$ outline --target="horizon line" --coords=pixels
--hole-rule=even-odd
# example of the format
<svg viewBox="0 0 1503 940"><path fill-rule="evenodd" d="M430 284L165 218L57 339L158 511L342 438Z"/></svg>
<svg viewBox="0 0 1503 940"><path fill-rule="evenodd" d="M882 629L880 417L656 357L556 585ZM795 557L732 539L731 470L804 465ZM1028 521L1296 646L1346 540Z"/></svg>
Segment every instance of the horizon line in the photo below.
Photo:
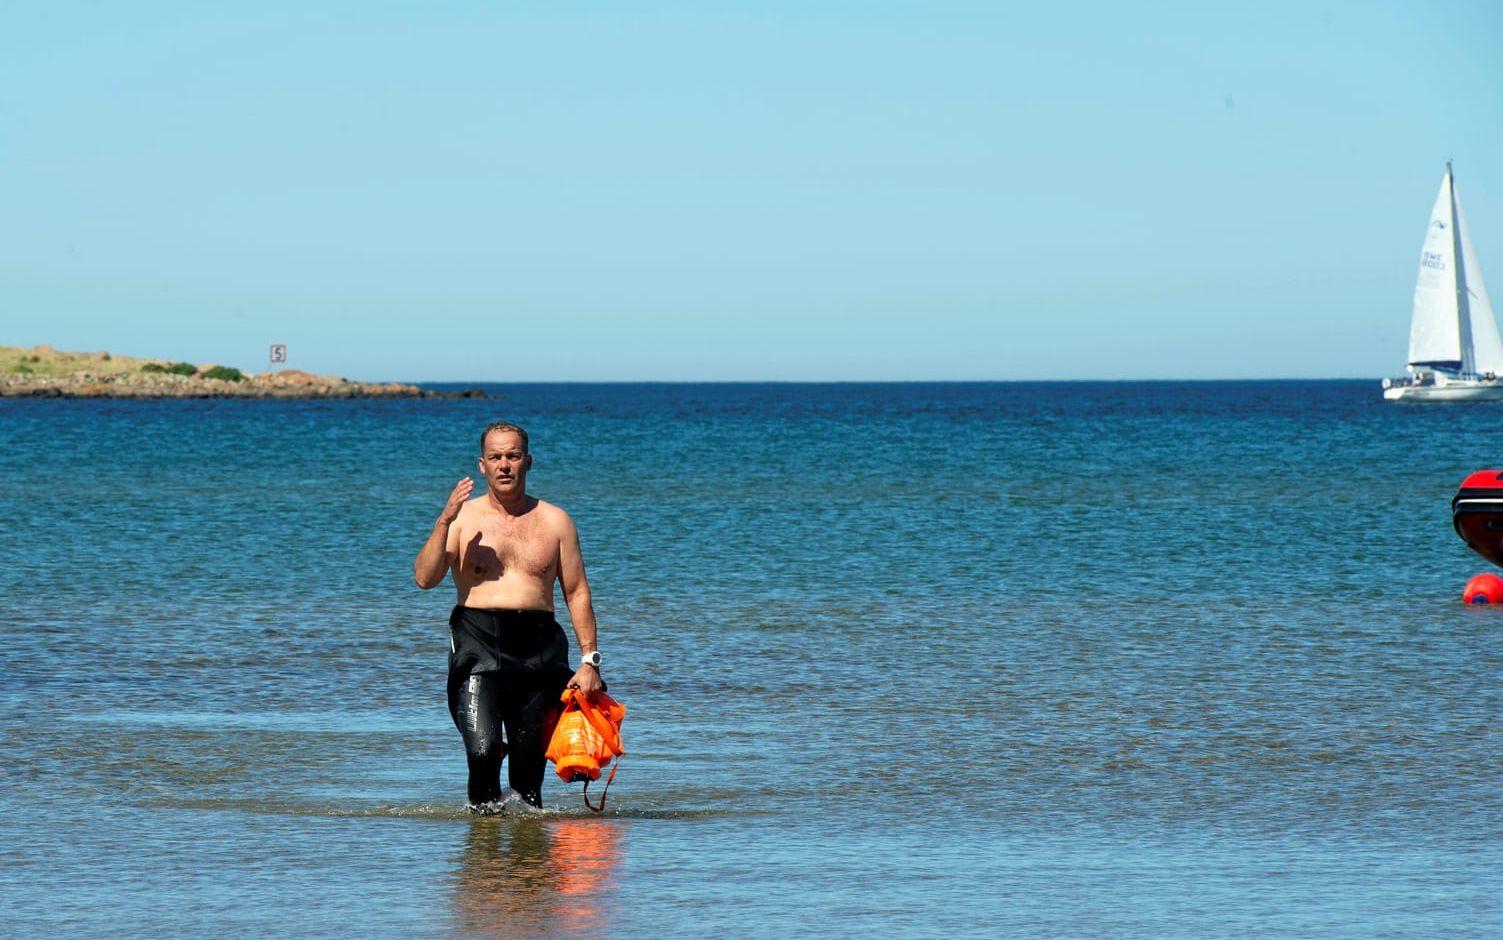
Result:
<svg viewBox="0 0 1503 940"><path fill-rule="evenodd" d="M563 379L457 380L446 379L358 380L363 381L399 381L405 384L420 385L842 385L933 384L1060 385L1066 384L1191 383L1203 384L1264 382L1281 383L1314 382L1366 382L1381 383L1382 377L1145 377L1118 378L982 379L965 378L873 379Z"/></svg>

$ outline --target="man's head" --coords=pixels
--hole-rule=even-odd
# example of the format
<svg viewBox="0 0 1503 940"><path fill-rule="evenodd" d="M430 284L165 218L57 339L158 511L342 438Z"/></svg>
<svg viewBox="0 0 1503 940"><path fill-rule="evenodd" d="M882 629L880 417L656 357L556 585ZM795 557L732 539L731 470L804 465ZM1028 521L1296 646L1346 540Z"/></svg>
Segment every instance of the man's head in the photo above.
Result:
<svg viewBox="0 0 1503 940"><path fill-rule="evenodd" d="M502 421L497 421L491 423L484 428L480 436L480 448L483 456L487 446L487 438L494 432L512 432L520 438L522 452L527 454L529 447L529 440L528 433L520 426L513 423Z"/></svg>
<svg viewBox="0 0 1503 940"><path fill-rule="evenodd" d="M491 491L497 498L504 499L525 494L525 478L532 465L527 432L519 426L508 422L493 422L482 431L480 442L479 469L484 476Z"/></svg>

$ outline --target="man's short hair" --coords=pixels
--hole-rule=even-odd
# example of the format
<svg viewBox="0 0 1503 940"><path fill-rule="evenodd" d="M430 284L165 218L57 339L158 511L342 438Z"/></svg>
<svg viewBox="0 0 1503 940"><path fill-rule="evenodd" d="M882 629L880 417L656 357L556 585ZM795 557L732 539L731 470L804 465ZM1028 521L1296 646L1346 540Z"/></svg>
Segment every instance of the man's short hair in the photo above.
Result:
<svg viewBox="0 0 1503 940"><path fill-rule="evenodd" d="M501 421L497 421L486 426L480 436L480 453L484 454L486 439L490 433L497 431L510 432L516 433L521 439L524 454L529 452L529 439L527 431L517 424Z"/></svg>

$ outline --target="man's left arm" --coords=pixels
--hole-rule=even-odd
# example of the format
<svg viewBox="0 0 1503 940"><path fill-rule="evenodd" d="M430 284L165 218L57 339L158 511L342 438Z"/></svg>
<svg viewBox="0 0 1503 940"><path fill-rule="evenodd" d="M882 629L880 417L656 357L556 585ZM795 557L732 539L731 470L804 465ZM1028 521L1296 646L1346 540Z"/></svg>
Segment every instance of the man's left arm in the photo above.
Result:
<svg viewBox="0 0 1503 940"><path fill-rule="evenodd" d="M567 514L560 511L562 523L559 535L559 578L582 655L596 650L596 622L576 528ZM592 696L602 688L601 678L597 667L581 663L570 682L570 686L580 688L587 697Z"/></svg>

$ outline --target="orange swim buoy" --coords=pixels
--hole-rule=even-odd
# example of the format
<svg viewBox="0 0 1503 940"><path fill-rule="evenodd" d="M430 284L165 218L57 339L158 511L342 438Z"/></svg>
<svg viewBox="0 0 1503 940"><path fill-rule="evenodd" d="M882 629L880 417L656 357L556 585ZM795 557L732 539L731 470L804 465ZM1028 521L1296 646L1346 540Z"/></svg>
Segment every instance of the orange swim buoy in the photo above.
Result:
<svg viewBox="0 0 1503 940"><path fill-rule="evenodd" d="M1463 602L1468 605L1496 605L1503 604L1503 579L1491 573L1483 573L1474 576L1465 585L1463 597Z"/></svg>
<svg viewBox="0 0 1503 940"><path fill-rule="evenodd" d="M627 709L603 692L598 692L592 701L574 688L567 688L561 696L564 709L557 722L545 754L546 758L554 763L557 775L566 782L585 781L584 799L586 806L597 813L603 810L607 793L619 764L612 768L598 806L591 804L588 798L588 783L599 779L603 768L625 753L620 740L620 726Z"/></svg>

